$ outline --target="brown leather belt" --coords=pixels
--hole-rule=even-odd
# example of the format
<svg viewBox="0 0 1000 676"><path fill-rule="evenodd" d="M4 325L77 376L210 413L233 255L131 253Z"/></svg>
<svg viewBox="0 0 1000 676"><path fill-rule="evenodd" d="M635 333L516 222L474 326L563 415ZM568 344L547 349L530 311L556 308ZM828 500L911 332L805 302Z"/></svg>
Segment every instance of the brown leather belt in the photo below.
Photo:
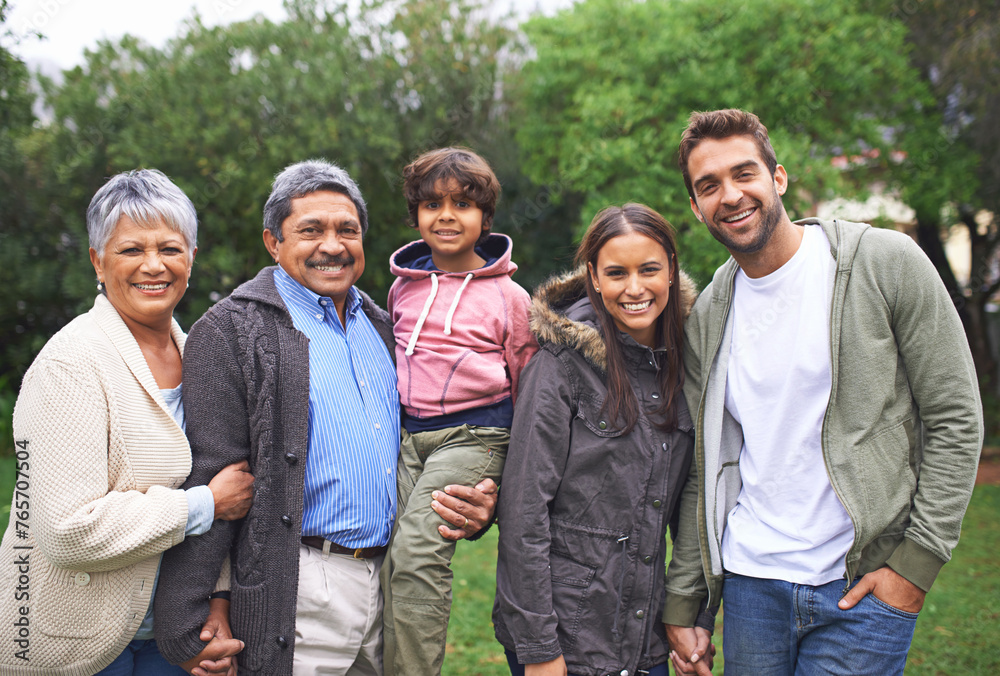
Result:
<svg viewBox="0 0 1000 676"><path fill-rule="evenodd" d="M370 547L353 549L342 546L319 536L303 536L301 539L302 544L317 549L350 556L361 559L370 559L386 553L387 546Z"/></svg>

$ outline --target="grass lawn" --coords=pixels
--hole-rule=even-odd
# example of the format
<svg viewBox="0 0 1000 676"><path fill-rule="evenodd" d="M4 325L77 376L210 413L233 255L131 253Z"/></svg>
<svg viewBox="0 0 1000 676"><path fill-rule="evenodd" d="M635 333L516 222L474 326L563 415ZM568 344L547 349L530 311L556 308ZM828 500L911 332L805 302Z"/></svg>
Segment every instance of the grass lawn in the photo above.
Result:
<svg viewBox="0 0 1000 676"><path fill-rule="evenodd" d="M906 670L907 676L1000 675L1000 486L977 486L963 525L962 537L951 562L943 568L920 615ZM495 528L477 543L459 543L455 557L454 600L444 672L445 676L501 676L508 673L502 650L494 638L491 623L497 533ZM5 529L9 517L14 475L12 458L4 457L0 459L0 529ZM717 658L714 673L722 674L722 660Z"/></svg>
<svg viewBox="0 0 1000 676"><path fill-rule="evenodd" d="M962 537L950 563L943 568L920 614L906 669L907 676L994 676L1000 673L1000 486L977 486L963 524ZM449 644L443 673L448 676L487 676L508 674L501 649L493 637L491 620L496 544L495 529L479 542L459 544L455 558L455 598L449 632ZM718 652L713 673L722 675L721 632L717 630L715 640ZM720 612L717 629L723 626L723 616Z"/></svg>

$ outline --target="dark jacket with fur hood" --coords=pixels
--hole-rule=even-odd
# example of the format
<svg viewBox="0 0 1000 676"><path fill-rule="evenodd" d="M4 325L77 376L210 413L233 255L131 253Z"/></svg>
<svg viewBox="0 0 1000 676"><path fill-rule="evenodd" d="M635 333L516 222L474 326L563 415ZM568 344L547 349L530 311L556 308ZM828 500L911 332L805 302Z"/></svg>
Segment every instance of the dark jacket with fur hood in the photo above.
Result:
<svg viewBox="0 0 1000 676"><path fill-rule="evenodd" d="M679 427L670 433L654 427L651 417L663 404L656 386L657 353L619 332L630 377L641 410L639 421L627 435L602 413L606 390L606 351L595 312L586 296L584 268L543 284L532 301L532 329L542 347L522 374L499 508L500 540L494 620L497 639L524 664L547 661L563 654L570 672L587 676L635 672L667 661L669 652L661 619L665 595L665 537L692 460L693 427L683 396L677 399ZM686 313L697 295L692 282L681 272L679 290Z"/></svg>

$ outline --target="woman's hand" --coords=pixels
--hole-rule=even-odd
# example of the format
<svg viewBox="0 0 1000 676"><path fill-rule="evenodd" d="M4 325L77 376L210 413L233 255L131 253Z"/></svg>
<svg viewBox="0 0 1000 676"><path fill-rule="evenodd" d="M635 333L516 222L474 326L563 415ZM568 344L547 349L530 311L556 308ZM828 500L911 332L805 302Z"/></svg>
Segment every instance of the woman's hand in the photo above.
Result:
<svg viewBox="0 0 1000 676"><path fill-rule="evenodd" d="M208 644L197 656L178 665L193 676L237 676L236 654L243 649L245 643L232 637L229 621L229 601L224 599L212 599L208 616L200 634L200 639Z"/></svg>
<svg viewBox="0 0 1000 676"><path fill-rule="evenodd" d="M525 665L525 676L567 676L567 667L564 659L562 655L552 660L545 662Z"/></svg>
<svg viewBox="0 0 1000 676"><path fill-rule="evenodd" d="M208 485L212 492L215 503L214 519L233 520L243 518L248 512L252 503L253 495L252 487L254 479L250 471L246 460L226 466L217 473Z"/></svg>
<svg viewBox="0 0 1000 676"><path fill-rule="evenodd" d="M711 676L716 647L711 643L711 635L706 629L699 627L684 627L675 625L665 624L666 635L671 648L670 658L673 663L676 674L686 676Z"/></svg>
<svg viewBox="0 0 1000 676"><path fill-rule="evenodd" d="M454 526L453 529L443 525L438 527L439 533L448 540L459 540L478 533L490 522L496 509L497 497L497 486L491 478L478 483L475 488L458 485L446 485L443 490L432 493L433 500L430 507L446 521Z"/></svg>

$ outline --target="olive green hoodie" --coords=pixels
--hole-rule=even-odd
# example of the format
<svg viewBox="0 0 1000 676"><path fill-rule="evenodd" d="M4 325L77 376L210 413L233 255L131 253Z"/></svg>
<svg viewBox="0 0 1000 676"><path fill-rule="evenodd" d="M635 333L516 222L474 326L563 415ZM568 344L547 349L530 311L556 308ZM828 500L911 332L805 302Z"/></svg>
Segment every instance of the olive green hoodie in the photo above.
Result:
<svg viewBox="0 0 1000 676"><path fill-rule="evenodd" d="M952 301L930 261L910 238L897 232L839 220L806 219L795 223L823 227L835 262L830 326L831 394L821 430L823 453L831 484L854 525L854 542L846 557L847 583L886 564L926 592L958 541L962 519L970 498L983 440L982 410L976 375L964 331ZM731 329L730 312L737 263L731 258L716 271L713 281L701 294L686 324L685 395L695 420L696 444L691 476L680 503L680 526L667 576L667 601L663 618L669 624L692 626L700 608L719 606L723 576L721 537L741 487L739 463L743 431L724 406Z"/></svg>

